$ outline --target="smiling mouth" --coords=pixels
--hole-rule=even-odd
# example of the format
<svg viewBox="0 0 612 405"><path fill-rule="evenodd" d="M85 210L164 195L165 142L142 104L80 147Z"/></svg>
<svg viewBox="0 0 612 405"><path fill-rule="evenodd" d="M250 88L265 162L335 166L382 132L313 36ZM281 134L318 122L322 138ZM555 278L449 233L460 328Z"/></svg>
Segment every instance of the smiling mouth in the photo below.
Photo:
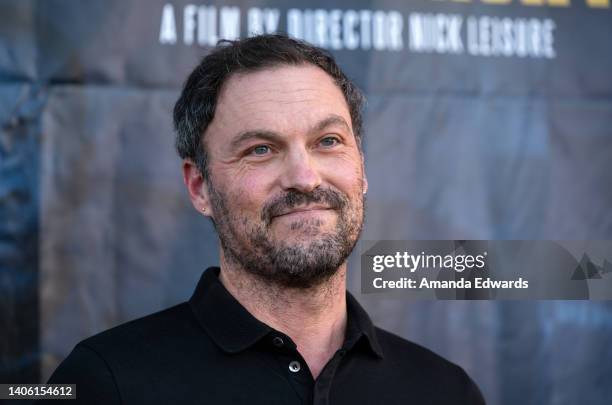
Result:
<svg viewBox="0 0 612 405"><path fill-rule="evenodd" d="M318 207L312 206L314 207L309 207L297 208L277 215L272 218L278 218L294 216L307 216L313 214L317 214L328 211L332 211L332 208L324 207Z"/></svg>

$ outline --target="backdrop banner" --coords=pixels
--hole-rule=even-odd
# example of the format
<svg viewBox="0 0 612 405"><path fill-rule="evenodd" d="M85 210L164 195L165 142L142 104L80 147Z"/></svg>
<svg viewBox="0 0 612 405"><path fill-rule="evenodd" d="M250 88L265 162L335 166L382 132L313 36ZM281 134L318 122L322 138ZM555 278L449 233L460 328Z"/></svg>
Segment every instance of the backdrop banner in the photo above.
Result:
<svg viewBox="0 0 612 405"><path fill-rule="evenodd" d="M612 51L612 11L609 0L515 0L245 1L5 0L0 3L0 376L1 382L43 382L79 340L118 324L181 302L190 296L203 269L218 264L218 243L211 224L192 208L181 178L180 162L173 148L172 107L188 74L218 40L281 31L329 49L346 72L366 93L364 149L369 187L363 240L490 240L552 241L612 240ZM612 385L607 382L612 371L612 304L605 301L434 301L398 299L379 294L362 294L359 251L349 259L349 286L378 325L428 347L464 367L482 389L489 404L605 404L612 398Z"/></svg>

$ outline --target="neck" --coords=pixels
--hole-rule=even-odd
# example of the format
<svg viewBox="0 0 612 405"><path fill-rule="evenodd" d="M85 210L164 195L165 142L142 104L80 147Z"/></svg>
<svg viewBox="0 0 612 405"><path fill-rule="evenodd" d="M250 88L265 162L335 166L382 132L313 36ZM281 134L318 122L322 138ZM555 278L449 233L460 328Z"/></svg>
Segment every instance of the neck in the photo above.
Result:
<svg viewBox="0 0 612 405"><path fill-rule="evenodd" d="M227 261L221 251L221 264L220 281L235 299L256 318L271 327L289 336L297 346L297 349L307 363L315 380L328 361L343 344L347 320L346 301L346 263L344 263L332 277L321 285L306 289L289 288L272 285L249 273L232 262Z"/></svg>

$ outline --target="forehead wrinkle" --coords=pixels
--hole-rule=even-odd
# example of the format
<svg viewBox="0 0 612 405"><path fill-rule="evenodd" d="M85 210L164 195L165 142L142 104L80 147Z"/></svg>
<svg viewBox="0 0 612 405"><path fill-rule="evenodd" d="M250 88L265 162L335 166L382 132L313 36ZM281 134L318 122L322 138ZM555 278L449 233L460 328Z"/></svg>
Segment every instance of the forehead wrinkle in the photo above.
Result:
<svg viewBox="0 0 612 405"><path fill-rule="evenodd" d="M270 102L275 103L281 102L278 97L287 96L303 93L312 93L312 97L316 102L321 94L337 96L347 105L344 95L336 82L324 71L320 68L309 64L295 66L289 65L281 65L259 71L238 73L231 76L222 87L219 96L220 104L224 103L235 104L241 101L244 105ZM280 72L286 70L295 72L287 77L281 74L276 76L276 80L271 82L266 79L270 75L274 76L276 72ZM301 77L296 73L301 70L308 70L313 73L307 77ZM225 96L233 92L231 103ZM299 100L291 100L290 103L299 103ZM301 101L312 101L309 97ZM272 97L260 98L271 94Z"/></svg>
<svg viewBox="0 0 612 405"><path fill-rule="evenodd" d="M275 131L264 129L256 129L254 130L249 130L238 133L230 143L230 148L236 148L242 143L252 139L261 139L268 140L272 142L281 143L285 142L284 138L281 133ZM344 118L335 114L331 114L313 125L308 132L311 133L319 132L332 125L339 125L343 127L348 131L352 133L352 130Z"/></svg>
<svg viewBox="0 0 612 405"><path fill-rule="evenodd" d="M251 92L240 97L236 101L244 106L248 106L254 104L258 105L263 103L282 104L297 104L307 102L318 101L321 95L329 92L325 90L312 88L296 89L260 89ZM297 96L301 97L298 99L294 98Z"/></svg>

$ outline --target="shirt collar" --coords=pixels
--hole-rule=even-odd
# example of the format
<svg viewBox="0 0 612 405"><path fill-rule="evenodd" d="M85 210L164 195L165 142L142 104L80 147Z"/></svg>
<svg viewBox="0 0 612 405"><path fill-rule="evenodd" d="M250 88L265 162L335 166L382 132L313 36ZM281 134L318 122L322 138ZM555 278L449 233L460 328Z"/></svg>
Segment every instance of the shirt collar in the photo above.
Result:
<svg viewBox="0 0 612 405"><path fill-rule="evenodd" d="M254 317L230 294L218 279L220 269L216 267L211 267L204 272L189 302L191 308L198 322L218 346L223 350L229 353L237 353L250 347L275 330ZM382 358L383 354L376 335L376 330L365 310L361 307L355 298L347 291L347 328L343 349L347 351L360 348L363 341L370 352L376 356Z"/></svg>
<svg viewBox="0 0 612 405"><path fill-rule="evenodd" d="M383 358L383 352L377 337L376 329L370 318L365 310L352 295L347 290L346 294L347 306L347 326L344 347L347 351L351 349L362 341L365 341L367 346L371 353L380 358Z"/></svg>

